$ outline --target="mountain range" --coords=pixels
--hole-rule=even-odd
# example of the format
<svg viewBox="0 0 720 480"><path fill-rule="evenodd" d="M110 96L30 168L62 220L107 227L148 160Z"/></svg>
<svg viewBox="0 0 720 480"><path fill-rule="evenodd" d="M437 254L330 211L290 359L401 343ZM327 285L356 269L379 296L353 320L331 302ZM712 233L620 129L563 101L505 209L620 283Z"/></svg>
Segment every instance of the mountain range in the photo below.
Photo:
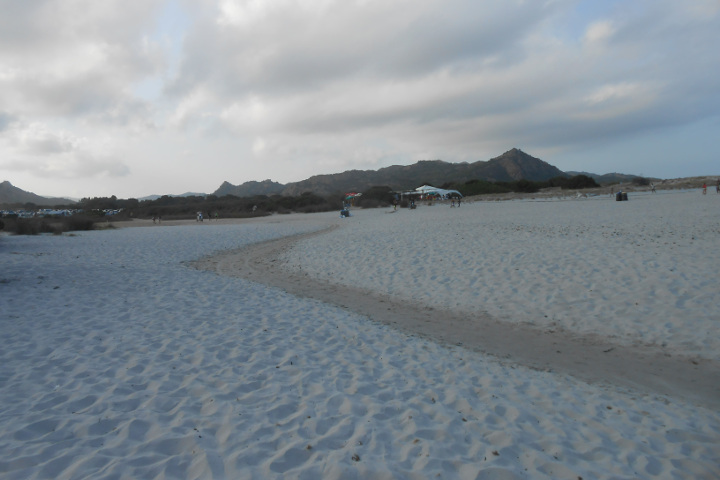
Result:
<svg viewBox="0 0 720 480"><path fill-rule="evenodd" d="M212 194L217 196L232 195L240 197L276 194L294 196L310 191L319 195L356 191L361 192L375 186L388 186L394 190L409 190L425 184L439 186L451 182L463 182L474 179L481 179L491 181L510 181L523 179L540 181L567 175L557 168L516 148L490 160L470 163L450 163L439 160L424 160L408 166L392 166L374 170L352 170L335 174L317 175L298 182L283 184L267 180L260 182L253 181L234 186L226 181Z"/></svg>
<svg viewBox="0 0 720 480"><path fill-rule="evenodd" d="M42 196L26 191L14 186L8 181L3 181L0 185L0 205L7 204L20 204L31 203L38 206L70 205L76 203L75 201L69 199L63 198L42 197Z"/></svg>
<svg viewBox="0 0 720 480"><path fill-rule="evenodd" d="M187 193L179 194L175 195L175 194L166 195L162 195L154 194L139 198L136 200L142 201L149 200L151 201L156 200L164 196L175 197L188 197L195 196L204 197L208 195L206 193L194 192L185 192Z"/></svg>
<svg viewBox="0 0 720 480"><path fill-rule="evenodd" d="M327 195L354 191L361 192L375 186L387 186L394 190L409 190L425 184L439 187L444 184L479 179L490 181L511 181L523 179L541 181L560 176L571 176L582 174L592 177L599 183L604 184L631 181L634 176L616 173L599 175L583 172L564 172L542 160L528 154L517 148L513 148L499 156L486 161L478 161L471 163L450 163L440 160L424 160L408 166L392 166L374 170L352 170L334 174L316 175L301 181L284 184L269 180L259 181L249 181L236 186L226 181L212 194L219 197L229 195L244 197L259 195L277 195L296 196L306 192L312 192L319 195ZM77 202L63 198L48 198L24 191L5 181L0 184L0 205L32 203L39 206L69 205ZM204 193L187 193L179 196L204 196ZM152 195L139 200L151 200L160 196Z"/></svg>
<svg viewBox="0 0 720 480"><path fill-rule="evenodd" d="M615 172L601 175L587 172L567 171L566 174L570 176L584 175L593 178L599 185L606 185L620 183L628 183L634 181L632 180L639 177L635 175L623 174ZM660 179L653 178L649 178L649 180L657 181Z"/></svg>

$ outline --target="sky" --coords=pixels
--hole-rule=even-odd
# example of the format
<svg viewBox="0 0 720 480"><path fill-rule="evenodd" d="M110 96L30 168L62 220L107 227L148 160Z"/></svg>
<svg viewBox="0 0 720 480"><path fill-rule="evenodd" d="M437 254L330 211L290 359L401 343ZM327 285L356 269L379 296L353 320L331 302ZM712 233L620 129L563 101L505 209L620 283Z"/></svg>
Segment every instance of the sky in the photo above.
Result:
<svg viewBox="0 0 720 480"><path fill-rule="evenodd" d="M283 183L354 169L367 170L437 159L452 162L486 161L516 147L565 171L615 172L665 178L720 174L720 159L715 140L720 139L720 0L137 0L0 0L0 180L42 196L139 198L152 194L213 193L225 180L233 184L269 179Z"/></svg>

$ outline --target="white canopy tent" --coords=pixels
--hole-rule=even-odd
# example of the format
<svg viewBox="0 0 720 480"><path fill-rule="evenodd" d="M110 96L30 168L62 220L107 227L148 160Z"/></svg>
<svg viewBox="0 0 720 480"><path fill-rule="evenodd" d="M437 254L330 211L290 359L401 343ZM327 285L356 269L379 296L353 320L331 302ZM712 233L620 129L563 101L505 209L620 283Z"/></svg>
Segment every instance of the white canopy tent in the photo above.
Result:
<svg viewBox="0 0 720 480"><path fill-rule="evenodd" d="M455 190L449 190L438 188L432 186L426 185L417 188L412 192L406 192L406 194L411 194L436 195L443 197L451 197L455 196L459 197L463 197L459 191Z"/></svg>

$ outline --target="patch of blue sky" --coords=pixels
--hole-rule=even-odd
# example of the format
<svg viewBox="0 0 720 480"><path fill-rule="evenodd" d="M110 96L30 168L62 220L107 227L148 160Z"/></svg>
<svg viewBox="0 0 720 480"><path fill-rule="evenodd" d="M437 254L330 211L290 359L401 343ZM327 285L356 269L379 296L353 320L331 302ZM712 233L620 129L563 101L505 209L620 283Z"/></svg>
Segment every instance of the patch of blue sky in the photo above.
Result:
<svg viewBox="0 0 720 480"><path fill-rule="evenodd" d="M552 155L546 160L562 170L590 171L599 174L615 172L639 175L650 175L666 179L702 175L718 175L718 168L708 161L707 155L697 153L714 151L718 131L720 131L720 115L714 115L686 125L661 127L642 132L614 141L605 143L601 140L588 144L584 144L560 153Z"/></svg>
<svg viewBox="0 0 720 480"><path fill-rule="evenodd" d="M589 26L596 22L622 17L639 7L637 6L632 6L632 2L625 0L580 0L572 3L574 3L574 7L569 8L556 18L559 23L552 24L554 36L562 40L570 43L574 43L582 41L586 33ZM638 1L638 5L642 3Z"/></svg>
<svg viewBox="0 0 720 480"><path fill-rule="evenodd" d="M158 76L148 77L139 82L135 83L132 88L132 91L135 96L146 101L155 101L161 97L164 86L164 81L159 74Z"/></svg>
<svg viewBox="0 0 720 480"><path fill-rule="evenodd" d="M156 24L156 29L154 33L151 37L154 40L168 42L174 55L180 57L182 46L186 33L192 25L192 20L189 14L182 6L180 0L166 0L163 8L161 11Z"/></svg>
<svg viewBox="0 0 720 480"><path fill-rule="evenodd" d="M192 24L192 20L189 14L183 7L180 0L166 0L159 11L153 32L148 35L148 40L155 44L160 45L165 54L166 67L164 71L135 83L132 88L134 95L146 101L154 101L161 98L165 82L168 78L173 77L178 70L182 56L183 43L186 35Z"/></svg>

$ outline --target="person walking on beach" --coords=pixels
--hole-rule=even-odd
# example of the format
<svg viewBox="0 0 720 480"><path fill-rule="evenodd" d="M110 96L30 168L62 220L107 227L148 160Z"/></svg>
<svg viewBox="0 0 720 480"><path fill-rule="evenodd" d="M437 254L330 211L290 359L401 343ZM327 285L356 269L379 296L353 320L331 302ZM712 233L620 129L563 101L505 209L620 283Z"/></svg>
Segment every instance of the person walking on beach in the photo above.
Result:
<svg viewBox="0 0 720 480"><path fill-rule="evenodd" d="M718 178L716 182L716 193L719 194L720 194L720 178Z"/></svg>
<svg viewBox="0 0 720 480"><path fill-rule="evenodd" d="M656 189L654 183L651 182L650 187L651 185L651 193L656 193Z"/></svg>
<svg viewBox="0 0 720 480"><path fill-rule="evenodd" d="M707 187L706 183L703 183L702 188L702 193L704 196L707 192Z"/></svg>

